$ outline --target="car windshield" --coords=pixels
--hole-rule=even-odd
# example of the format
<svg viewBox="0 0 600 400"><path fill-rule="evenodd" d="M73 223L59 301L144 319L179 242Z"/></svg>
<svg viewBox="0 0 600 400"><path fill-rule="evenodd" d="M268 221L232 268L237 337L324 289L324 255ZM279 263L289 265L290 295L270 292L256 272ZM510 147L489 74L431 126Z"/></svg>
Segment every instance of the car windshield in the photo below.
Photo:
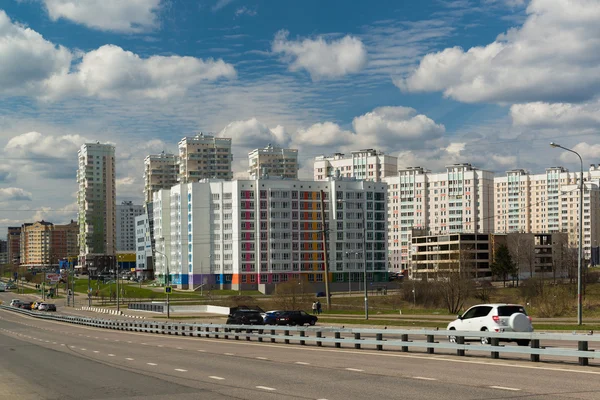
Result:
<svg viewBox="0 0 600 400"><path fill-rule="evenodd" d="M527 315L526 311L525 311L524 307L516 305L513 305L509 306L502 306L498 307L498 316L503 317L509 317L514 314L517 313L521 313Z"/></svg>

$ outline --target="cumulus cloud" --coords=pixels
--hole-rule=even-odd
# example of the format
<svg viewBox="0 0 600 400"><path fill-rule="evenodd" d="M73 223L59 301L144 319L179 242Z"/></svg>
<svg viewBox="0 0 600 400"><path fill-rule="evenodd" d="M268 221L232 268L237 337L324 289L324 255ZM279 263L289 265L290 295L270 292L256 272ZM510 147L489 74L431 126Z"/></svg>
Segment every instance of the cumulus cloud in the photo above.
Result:
<svg viewBox="0 0 600 400"><path fill-rule="evenodd" d="M511 105L510 113L513 123L518 126L537 127L558 127L579 128L596 127L600 126L600 101L581 104L537 102Z"/></svg>
<svg viewBox="0 0 600 400"><path fill-rule="evenodd" d="M61 46L57 46L46 40L38 33L31 29L19 24L13 23L4 11L0 10L0 60L0 93L20 95L37 89L41 83L55 75L68 73L72 58L71 51Z"/></svg>
<svg viewBox="0 0 600 400"><path fill-rule="evenodd" d="M32 193L24 190L25 189L13 187L8 188L0 188L0 202L17 201L32 201Z"/></svg>
<svg viewBox="0 0 600 400"><path fill-rule="evenodd" d="M315 39L289 40L287 31L283 30L277 33L272 44L272 52L282 55L283 61L288 62L290 71L297 71L303 69L307 70L313 80L336 78L361 71L367 63L367 52L361 40L349 35L337 40L327 41L321 36Z"/></svg>
<svg viewBox="0 0 600 400"><path fill-rule="evenodd" d="M342 129L338 124L331 122L326 122L322 123L316 123L305 129L299 129L293 136L293 143L297 146L328 146L330 145L343 146L351 142L355 134L350 131Z"/></svg>
<svg viewBox="0 0 600 400"><path fill-rule="evenodd" d="M162 0L43 0L46 9L51 20L55 21L62 18L97 30L123 32L141 32L150 30L158 26L157 15L161 1Z"/></svg>
<svg viewBox="0 0 600 400"><path fill-rule="evenodd" d="M250 9L244 6L240 7L241 8L236 9L235 14L236 17L243 16L241 15L255 16L257 15L257 11L253 9Z"/></svg>
<svg viewBox="0 0 600 400"><path fill-rule="evenodd" d="M579 153L584 161L584 163L588 160L594 162L598 160L600 152L600 144L592 144L585 142L581 142L572 147L573 150ZM559 158L562 162L567 163L578 163L575 165L579 165L579 158L574 154L560 149L562 152Z"/></svg>
<svg viewBox="0 0 600 400"><path fill-rule="evenodd" d="M246 148L251 148L263 147L270 143L276 145L284 146L288 144L289 138L283 127L279 126L272 130L266 125L255 118L242 121L235 121L228 124L224 129L219 132L218 137L224 137L231 138L235 146Z"/></svg>
<svg viewBox="0 0 600 400"><path fill-rule="evenodd" d="M593 98L600 88L600 26L597 22L600 18L600 2L587 0L531 0L526 10L527 17L522 27L511 29L486 46L472 47L466 51L459 47L454 47L426 55L415 70L403 79L394 80L401 90L411 92L442 91L445 96L464 102L495 102L520 103L540 101L551 102L577 102Z"/></svg>

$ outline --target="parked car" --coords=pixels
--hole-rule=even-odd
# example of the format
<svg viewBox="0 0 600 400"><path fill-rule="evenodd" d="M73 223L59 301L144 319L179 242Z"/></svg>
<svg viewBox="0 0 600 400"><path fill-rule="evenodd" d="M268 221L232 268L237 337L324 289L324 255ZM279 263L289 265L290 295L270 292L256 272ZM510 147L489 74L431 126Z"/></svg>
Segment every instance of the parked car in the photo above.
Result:
<svg viewBox="0 0 600 400"><path fill-rule="evenodd" d="M273 311L268 311L263 314L263 320L265 325L275 325L277 322L277 318L280 314L284 312L285 311L277 310L271 310Z"/></svg>
<svg viewBox="0 0 600 400"><path fill-rule="evenodd" d="M47 304L47 311L55 311L53 312L57 311L56 305L54 304Z"/></svg>
<svg viewBox="0 0 600 400"><path fill-rule="evenodd" d="M37 310L42 311L47 311L48 307L48 304L46 303L41 303L37 306Z"/></svg>
<svg viewBox="0 0 600 400"><path fill-rule="evenodd" d="M12 290L17 289L17 287L15 283L13 282L8 282L5 286L7 290Z"/></svg>
<svg viewBox="0 0 600 400"><path fill-rule="evenodd" d="M20 308L28 310L31 310L34 303L32 302L20 302L18 306Z"/></svg>
<svg viewBox="0 0 600 400"><path fill-rule="evenodd" d="M258 309L245 308L239 307L230 308L230 312L227 319L226 324L243 325L264 325L263 317L261 315L262 310Z"/></svg>
<svg viewBox="0 0 600 400"><path fill-rule="evenodd" d="M10 306L17 307L17 305L22 301L19 299L12 299L10 303Z"/></svg>
<svg viewBox="0 0 600 400"><path fill-rule="evenodd" d="M302 326L306 324L311 325L315 325L318 319L316 316L309 314L304 311L285 311L276 317L276 324L279 325L292 325L290 326L298 325Z"/></svg>
<svg viewBox="0 0 600 400"><path fill-rule="evenodd" d="M31 309L33 310L37 310L38 308L42 303L41 301L37 301L33 303L32 304Z"/></svg>
<svg viewBox="0 0 600 400"><path fill-rule="evenodd" d="M2 283L0 283L0 292L5 292L6 290L6 286Z"/></svg>
<svg viewBox="0 0 600 400"><path fill-rule="evenodd" d="M456 331L479 331L502 332L533 332L532 322L525 309L522 305L512 304L480 304L470 308L463 314L449 324L446 329ZM505 341L514 341L521 346L528 346L530 341L527 339L509 339ZM481 337L481 344L489 344L491 338ZM453 335L448 337L451 342L456 342L456 336Z"/></svg>

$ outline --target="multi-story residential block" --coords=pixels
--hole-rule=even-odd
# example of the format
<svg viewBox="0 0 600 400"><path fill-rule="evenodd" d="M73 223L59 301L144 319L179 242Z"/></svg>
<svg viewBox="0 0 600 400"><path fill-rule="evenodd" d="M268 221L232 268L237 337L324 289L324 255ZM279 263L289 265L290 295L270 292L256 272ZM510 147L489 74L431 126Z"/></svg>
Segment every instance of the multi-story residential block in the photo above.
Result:
<svg viewBox="0 0 600 400"><path fill-rule="evenodd" d="M144 279L153 279L153 266L152 237L150 229L148 214L146 213L140 215L135 218L136 234L136 275Z"/></svg>
<svg viewBox="0 0 600 400"><path fill-rule="evenodd" d="M116 231L117 251L122 252L136 252L136 231L135 218L140 215L144 214L144 205L134 205L132 201L124 201L119 205L117 205L116 210L117 214L116 221Z"/></svg>
<svg viewBox="0 0 600 400"><path fill-rule="evenodd" d="M21 227L8 227L7 239L8 253L8 264L19 265L20 263L20 249L21 231Z"/></svg>
<svg viewBox="0 0 600 400"><path fill-rule="evenodd" d="M0 265L4 265L9 263L8 248L8 244L7 240L1 240L0 238Z"/></svg>
<svg viewBox="0 0 600 400"><path fill-rule="evenodd" d="M252 180L265 174L269 176L286 178L287 179L298 179L298 171L299 167L298 160L298 149L286 149L278 147L273 147L270 143L267 147L260 149L256 149L248 153L249 161L249 168L248 172Z"/></svg>
<svg viewBox="0 0 600 400"><path fill-rule="evenodd" d="M87 269L86 259L101 255L114 256L116 248L116 209L115 176L115 146L108 144L102 144L98 142L83 144L78 153L78 169L77 174L78 188L78 209L80 266Z"/></svg>
<svg viewBox="0 0 600 400"><path fill-rule="evenodd" d="M369 281L387 281L386 184L345 178L331 179L327 181L295 181L270 178L251 180L208 180L197 183L181 184L155 193L153 202L156 246L156 275L163 280L168 266L173 283L183 288L196 288L203 284L227 288L256 288L267 291L275 284L297 278L319 287L323 286L326 257L321 234L326 230L329 267L329 277L332 287L348 288L348 281L360 282L366 262Z"/></svg>
<svg viewBox="0 0 600 400"><path fill-rule="evenodd" d="M354 151L349 155L338 153L331 156L319 156L315 158L314 167L314 180L327 180L328 178L335 177L338 172L341 177L350 177L372 181L379 182L384 178L397 175L397 157L392 156L373 149L366 149L364 150Z"/></svg>
<svg viewBox="0 0 600 400"><path fill-rule="evenodd" d="M161 154L155 155L149 155L145 157L144 162L145 167L144 172L144 193L145 203L152 202L152 196L155 191L162 189L168 189L177 184L179 175L179 163L178 156L173 154L167 154L163 152Z"/></svg>
<svg viewBox="0 0 600 400"><path fill-rule="evenodd" d="M562 167L550 167L542 174L531 174L524 170L520 169L508 171L504 177L495 177L494 182L495 190L494 197L495 223L496 231L500 233L520 232L525 233L549 233L560 232L567 233L570 245L575 248L578 244L579 176L580 172L571 172ZM592 246L597 246L600 239L600 170L593 165L589 171L585 171L584 176L583 220L583 246L585 260L590 258Z"/></svg>
<svg viewBox="0 0 600 400"><path fill-rule="evenodd" d="M65 258L76 256L78 252L77 236L79 231L77 223L72 220L70 224L64 225L55 225L46 221L41 221L33 223L26 223L21 226L20 255L21 265L29 267L54 267L59 265L59 260Z"/></svg>
<svg viewBox="0 0 600 400"><path fill-rule="evenodd" d="M424 231L431 235L440 235L463 232L468 233L490 233L494 231L493 208L493 173L475 168L470 164L454 164L446 167L446 171L441 173L433 173L420 167L401 168L396 176L383 179L388 185L388 222L389 256L390 268L397 271L407 270L411 260L411 244L414 231L421 236Z"/></svg>
<svg viewBox="0 0 600 400"><path fill-rule="evenodd" d="M223 179L233 179L232 165L231 138L217 138L217 137L201 133L193 137L185 137L178 143L179 153L179 182L184 183L194 182L204 179L212 178Z"/></svg>

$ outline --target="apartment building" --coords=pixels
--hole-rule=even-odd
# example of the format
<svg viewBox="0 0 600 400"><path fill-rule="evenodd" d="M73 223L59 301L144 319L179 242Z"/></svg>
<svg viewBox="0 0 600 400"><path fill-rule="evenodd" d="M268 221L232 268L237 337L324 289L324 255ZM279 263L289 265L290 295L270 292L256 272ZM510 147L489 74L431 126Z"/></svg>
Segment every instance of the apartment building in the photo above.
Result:
<svg viewBox="0 0 600 400"><path fill-rule="evenodd" d="M136 217L145 213L143 205L134 205L132 201L124 201L116 207L116 235L117 251L122 252L136 252L136 230L135 219Z"/></svg>
<svg viewBox="0 0 600 400"><path fill-rule="evenodd" d="M94 256L103 255L114 256L116 248L116 199L115 176L115 149L114 145L96 143L83 144L78 152L78 169L77 173L78 191L77 199L78 205L79 239L80 266L87 268L86 260Z"/></svg>
<svg viewBox="0 0 600 400"><path fill-rule="evenodd" d="M387 281L386 184L343 178L320 181L297 181L269 178L250 180L206 180L198 183L180 184L170 189L156 192L153 199L156 248L156 277L163 280L168 266L173 284L190 289L205 285L222 288L271 290L277 283L297 278L321 289L324 281L325 259L329 260L329 277L332 287L347 288L347 281L360 282L365 262L370 282ZM327 232L327 259L322 238L323 230Z"/></svg>
<svg viewBox="0 0 600 400"><path fill-rule="evenodd" d="M178 143L179 153L179 182L184 183L196 182L202 179L214 178L227 180L233 178L232 165L231 138L217 138L217 137L201 133L193 137L185 137Z"/></svg>
<svg viewBox="0 0 600 400"><path fill-rule="evenodd" d="M507 171L506 176L494 178L494 221L497 233L517 232L528 233L546 233L561 232L567 234L570 246L578 247L579 176L580 172L571 172L562 167L550 167L542 174L533 174L521 169ZM600 169L593 165L589 171L584 171L583 226L583 246L585 259L590 259L592 246L597 246L600 239Z"/></svg>
<svg viewBox="0 0 600 400"><path fill-rule="evenodd" d="M142 215L135 217L136 247L136 258L135 262L136 276L141 277L144 279L153 279L153 266L152 237L150 229L149 218L147 213L143 213Z"/></svg>
<svg viewBox="0 0 600 400"><path fill-rule="evenodd" d="M298 171L299 167L298 160L298 149L286 149L272 146L270 143L265 148L252 150L248 155L249 161L249 168L248 172L251 179L255 179L265 174L269 176L285 178L286 179L298 179Z"/></svg>
<svg viewBox="0 0 600 400"><path fill-rule="evenodd" d="M0 238L0 265L4 265L9 263L8 250L8 244L7 240L1 240Z"/></svg>
<svg viewBox="0 0 600 400"><path fill-rule="evenodd" d="M470 233L490 233L494 231L493 208L493 182L494 176L492 172L478 169L469 164L453 164L446 167L446 172L433 173L421 167L410 167L398 169L397 176L382 179L388 184L388 240L390 269L398 272L408 270L411 260L411 244L413 236L426 234L433 235L444 235L461 232Z"/></svg>
<svg viewBox="0 0 600 400"><path fill-rule="evenodd" d="M179 163L178 156L174 154L163 153L156 155L149 155L144 158L144 195L145 203L152 202L152 194L156 191L162 189L167 189L177 184L179 175Z"/></svg>
<svg viewBox="0 0 600 400"><path fill-rule="evenodd" d="M20 264L20 245L21 231L21 227L8 227L7 238L7 244L8 262L9 264L18 265Z"/></svg>
<svg viewBox="0 0 600 400"><path fill-rule="evenodd" d="M387 155L382 152L372 149L366 149L364 150L354 151L349 155L341 153L336 153L330 156L319 156L315 158L314 165L314 180L319 181L338 176L337 173L342 177L361 179L377 182L381 182L383 178L397 175L397 157Z"/></svg>
<svg viewBox="0 0 600 400"><path fill-rule="evenodd" d="M77 237L79 229L77 223L72 220L70 224L64 225L58 225L45 221L40 221L33 223L24 223L21 228L20 249L20 255L21 265L28 267L58 267L60 259L76 256L78 253L78 246Z"/></svg>

